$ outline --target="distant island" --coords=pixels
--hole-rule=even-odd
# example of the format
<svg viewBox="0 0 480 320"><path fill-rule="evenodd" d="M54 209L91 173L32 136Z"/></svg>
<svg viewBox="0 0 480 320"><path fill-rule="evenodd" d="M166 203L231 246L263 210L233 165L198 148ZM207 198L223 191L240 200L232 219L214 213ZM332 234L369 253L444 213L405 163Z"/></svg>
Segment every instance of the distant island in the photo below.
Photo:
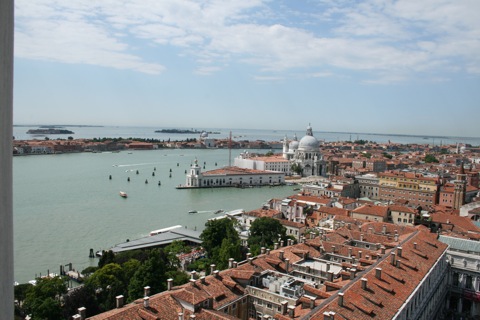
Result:
<svg viewBox="0 0 480 320"><path fill-rule="evenodd" d="M183 134L200 134L204 132L206 132L209 134L220 134L220 132L211 132L194 130L182 129L163 129L154 131L156 133L164 133Z"/></svg>
<svg viewBox="0 0 480 320"><path fill-rule="evenodd" d="M31 129L27 131L27 134L74 134L74 132L69 130L64 129L50 128L41 128L39 129Z"/></svg>

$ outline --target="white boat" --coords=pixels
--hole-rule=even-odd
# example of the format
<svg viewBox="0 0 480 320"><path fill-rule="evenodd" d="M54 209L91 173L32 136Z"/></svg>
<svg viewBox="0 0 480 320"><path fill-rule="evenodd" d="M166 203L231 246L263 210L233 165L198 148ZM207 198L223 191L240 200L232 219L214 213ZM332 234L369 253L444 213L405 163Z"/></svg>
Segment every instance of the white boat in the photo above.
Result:
<svg viewBox="0 0 480 320"><path fill-rule="evenodd" d="M126 198L127 198L127 193L122 191L120 191L119 194L121 197Z"/></svg>
<svg viewBox="0 0 480 320"><path fill-rule="evenodd" d="M199 212L196 210L192 210L188 211L189 214L193 214Z"/></svg>

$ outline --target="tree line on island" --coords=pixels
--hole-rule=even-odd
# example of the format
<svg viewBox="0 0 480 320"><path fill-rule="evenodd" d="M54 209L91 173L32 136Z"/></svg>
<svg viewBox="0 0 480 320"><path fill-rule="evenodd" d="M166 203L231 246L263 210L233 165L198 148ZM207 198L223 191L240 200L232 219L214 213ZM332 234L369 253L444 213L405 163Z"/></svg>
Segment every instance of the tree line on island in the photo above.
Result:
<svg viewBox="0 0 480 320"><path fill-rule="evenodd" d="M81 272L85 277L84 283L78 287L68 290L69 279L65 276L37 278L36 286L28 283L15 286L15 312L16 316L24 317L29 314L32 320L55 320L66 319L76 314L79 307L86 307L87 318L112 309L116 306L116 296L122 295L128 303L144 296L144 287L149 286L151 295L167 290L167 279L173 279L173 286L181 285L188 282L189 276L181 267L179 255L189 253L198 248L193 248L180 241L175 241L166 247L146 250L136 250L115 254L111 251L105 251L99 260L97 267L89 267ZM249 252L254 256L258 255L262 247L273 249L275 243L279 241L296 240L291 236L287 236L285 228L275 219L264 217L257 219L252 223L248 240L248 248L241 246L241 241L235 227L236 220L225 219L213 220L207 222L201 235L202 245L205 255L186 266L186 271L194 271L209 274L211 264L216 264L218 271L228 268L228 261L231 257L236 261L243 261Z"/></svg>

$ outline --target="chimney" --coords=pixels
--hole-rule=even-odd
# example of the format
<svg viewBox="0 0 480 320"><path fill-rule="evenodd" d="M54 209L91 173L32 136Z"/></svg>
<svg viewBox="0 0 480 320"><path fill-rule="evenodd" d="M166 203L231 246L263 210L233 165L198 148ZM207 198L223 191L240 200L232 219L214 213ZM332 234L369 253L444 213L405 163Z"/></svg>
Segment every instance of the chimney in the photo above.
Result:
<svg viewBox="0 0 480 320"><path fill-rule="evenodd" d="M373 233L373 228L371 227L368 228L369 233L373 234L374 232Z"/></svg>
<svg viewBox="0 0 480 320"><path fill-rule="evenodd" d="M192 320L196 319L196 315L192 314L191 313L190 318Z"/></svg>
<svg viewBox="0 0 480 320"><path fill-rule="evenodd" d="M314 297L310 297L310 309L314 309L315 307L315 299Z"/></svg>
<svg viewBox="0 0 480 320"><path fill-rule="evenodd" d="M344 303L344 294L345 293L342 292L338 293L338 305L341 307L343 307Z"/></svg>
<svg viewBox="0 0 480 320"><path fill-rule="evenodd" d="M167 289L168 291L172 290L173 280L174 279L169 278L171 279L167 279Z"/></svg>
<svg viewBox="0 0 480 320"><path fill-rule="evenodd" d="M295 310L295 306L288 306L288 311L289 317L293 319L294 318Z"/></svg>
<svg viewBox="0 0 480 320"><path fill-rule="evenodd" d="M331 311L329 312L325 312L323 313L324 319L325 320L335 320L335 312Z"/></svg>
<svg viewBox="0 0 480 320"><path fill-rule="evenodd" d="M80 317L79 319L81 320L85 320L86 318L86 309L85 307L81 307L77 309L78 311L78 315L79 313Z"/></svg>
<svg viewBox="0 0 480 320"><path fill-rule="evenodd" d="M385 235L386 234L387 226L384 224L382 227L382 234Z"/></svg>
<svg viewBox="0 0 480 320"><path fill-rule="evenodd" d="M355 277L356 273L357 270L355 268L351 268L350 271L350 278L352 281Z"/></svg>
<svg viewBox="0 0 480 320"><path fill-rule="evenodd" d="M397 255L398 257L402 257L402 247L398 247L397 250Z"/></svg>
<svg viewBox="0 0 480 320"><path fill-rule="evenodd" d="M394 239L395 242L398 242L399 236L397 232L397 230L395 230Z"/></svg>
<svg viewBox="0 0 480 320"><path fill-rule="evenodd" d="M238 264L237 260L236 262L235 260L233 263L233 268L237 268Z"/></svg>
<svg viewBox="0 0 480 320"><path fill-rule="evenodd" d="M269 255L271 250L267 248L266 251L266 255Z"/></svg>
<svg viewBox="0 0 480 320"><path fill-rule="evenodd" d="M352 249L350 246L348 249L348 257L351 257L352 255Z"/></svg>
<svg viewBox="0 0 480 320"><path fill-rule="evenodd" d="M145 286L144 289L144 295L145 297L150 295L150 288L149 286Z"/></svg>
<svg viewBox="0 0 480 320"><path fill-rule="evenodd" d="M290 267L289 263L289 259L287 257L285 260L285 268L287 275L289 272L289 267Z"/></svg>
<svg viewBox="0 0 480 320"><path fill-rule="evenodd" d="M367 286L368 280L365 278L361 278L361 286L363 290L367 290Z"/></svg>
<svg viewBox="0 0 480 320"><path fill-rule="evenodd" d="M274 243L274 250L277 250L279 246L278 242Z"/></svg>
<svg viewBox="0 0 480 320"><path fill-rule="evenodd" d="M375 277L380 280L382 279L381 275L382 273L382 269L378 267L375 270Z"/></svg>
<svg viewBox="0 0 480 320"><path fill-rule="evenodd" d="M116 296L116 308L122 308L123 306L124 300L124 296L122 295L118 295L120 296Z"/></svg>
<svg viewBox="0 0 480 320"><path fill-rule="evenodd" d="M217 278L219 277L219 270L215 270L213 273L214 277Z"/></svg>
<svg viewBox="0 0 480 320"><path fill-rule="evenodd" d="M195 280L196 279L196 275L197 273L195 270L191 272L191 280Z"/></svg>
<svg viewBox="0 0 480 320"><path fill-rule="evenodd" d="M333 271L328 271L327 274L327 281L332 282L333 282L333 279L334 275Z"/></svg>
<svg viewBox="0 0 480 320"><path fill-rule="evenodd" d="M331 247L332 249L332 253L335 253L336 247L337 246L333 245Z"/></svg>
<svg viewBox="0 0 480 320"><path fill-rule="evenodd" d="M266 248L265 247L261 247L261 254L265 254L266 252Z"/></svg>
<svg viewBox="0 0 480 320"><path fill-rule="evenodd" d="M184 320L184 314L180 312L179 314L178 312L178 320Z"/></svg>
<svg viewBox="0 0 480 320"><path fill-rule="evenodd" d="M360 234L360 241L363 242L364 238L364 234L362 234L364 233Z"/></svg>
<svg viewBox="0 0 480 320"><path fill-rule="evenodd" d="M215 272L216 265L215 264L211 264L210 267L210 274L213 274L214 270Z"/></svg>
<svg viewBox="0 0 480 320"><path fill-rule="evenodd" d="M395 252L391 252L391 265L394 266L395 266Z"/></svg>
<svg viewBox="0 0 480 320"><path fill-rule="evenodd" d="M308 260L309 258L309 252L307 251L303 253L303 258L304 260Z"/></svg>
<svg viewBox="0 0 480 320"><path fill-rule="evenodd" d="M149 308L149 297L144 297L143 301L144 305L145 308Z"/></svg>
<svg viewBox="0 0 480 320"><path fill-rule="evenodd" d="M233 263L234 259L233 258L229 258L228 268L230 269L233 268Z"/></svg>
<svg viewBox="0 0 480 320"><path fill-rule="evenodd" d="M417 248L417 243L415 241L414 244L413 243L414 246L415 251Z"/></svg>
<svg viewBox="0 0 480 320"><path fill-rule="evenodd" d="M383 246L379 249L381 250L381 254L385 254L386 249L385 246Z"/></svg>
<svg viewBox="0 0 480 320"><path fill-rule="evenodd" d="M358 251L358 258L361 259L362 257L362 251Z"/></svg>
<svg viewBox="0 0 480 320"><path fill-rule="evenodd" d="M282 315L286 315L287 314L288 302L289 301L285 300L281 302L281 311Z"/></svg>
<svg viewBox="0 0 480 320"><path fill-rule="evenodd" d="M396 267L399 268L401 267L401 260L399 259L397 259L396 263Z"/></svg>
<svg viewBox="0 0 480 320"><path fill-rule="evenodd" d="M252 265L253 265L253 258L249 257L248 260L249 264Z"/></svg>
<svg viewBox="0 0 480 320"><path fill-rule="evenodd" d="M246 255L247 261L250 257L251 258L252 255L249 251Z"/></svg>
<svg viewBox="0 0 480 320"><path fill-rule="evenodd" d="M284 259L284 252L282 249L279 253L279 259L283 261Z"/></svg>
<svg viewBox="0 0 480 320"><path fill-rule="evenodd" d="M328 272L330 270L331 264L332 263L328 262L326 264L326 271Z"/></svg>
<svg viewBox="0 0 480 320"><path fill-rule="evenodd" d="M72 319L75 320L80 320L81 318L82 317L78 314L76 314L72 316Z"/></svg>
<svg viewBox="0 0 480 320"><path fill-rule="evenodd" d="M281 240L280 243L280 247L284 247L284 240Z"/></svg>
<svg viewBox="0 0 480 320"><path fill-rule="evenodd" d="M205 276L201 276L203 277L200 277L201 283L204 284L205 284Z"/></svg>

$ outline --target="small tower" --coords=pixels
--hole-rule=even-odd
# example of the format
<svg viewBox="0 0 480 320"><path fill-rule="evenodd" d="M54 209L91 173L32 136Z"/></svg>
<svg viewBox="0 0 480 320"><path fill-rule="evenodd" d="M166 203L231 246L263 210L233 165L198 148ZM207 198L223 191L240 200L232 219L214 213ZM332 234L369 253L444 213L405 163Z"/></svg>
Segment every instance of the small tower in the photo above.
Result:
<svg viewBox="0 0 480 320"><path fill-rule="evenodd" d="M285 158L285 155L288 151L288 141L286 133L283 140L283 152Z"/></svg>
<svg viewBox="0 0 480 320"><path fill-rule="evenodd" d="M463 163L462 161L461 166L459 173L456 175L456 179L454 182L453 208L454 209L458 210L464 203L465 205L466 189L466 184L467 184L465 171L464 168Z"/></svg>
<svg viewBox="0 0 480 320"><path fill-rule="evenodd" d="M198 161L196 158L195 160L191 167L189 172L186 177L186 186L189 187L200 187L201 185L202 179L201 169L199 165L198 166Z"/></svg>

